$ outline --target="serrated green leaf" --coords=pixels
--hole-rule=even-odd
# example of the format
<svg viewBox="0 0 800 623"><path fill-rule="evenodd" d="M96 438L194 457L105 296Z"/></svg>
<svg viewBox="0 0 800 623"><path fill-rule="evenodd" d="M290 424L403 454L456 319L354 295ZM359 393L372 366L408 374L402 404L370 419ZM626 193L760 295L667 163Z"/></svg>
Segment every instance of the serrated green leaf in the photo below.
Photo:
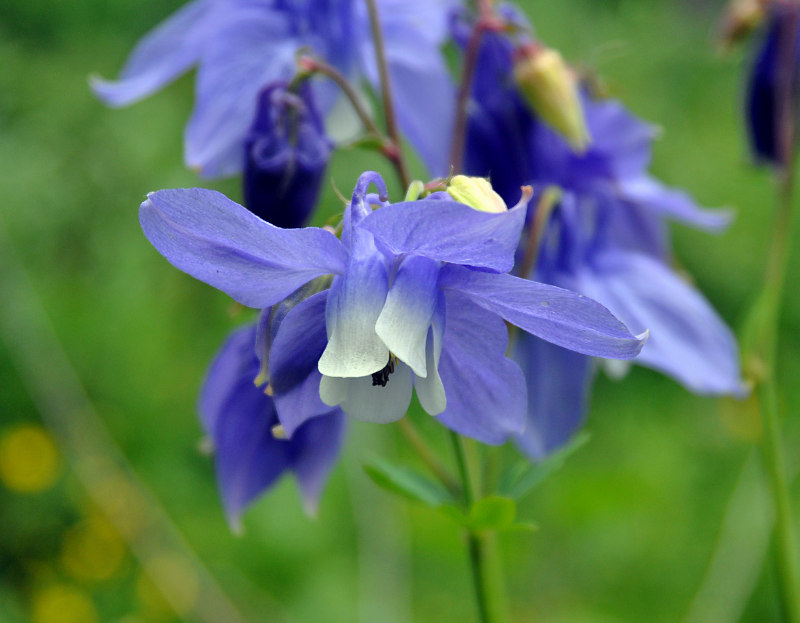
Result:
<svg viewBox="0 0 800 623"><path fill-rule="evenodd" d="M588 442L590 435L586 433L581 433L568 445L539 462L532 465L524 460L509 468L501 475L500 484L498 490L501 494L509 496L514 499L520 499L548 477L563 466L571 455Z"/></svg>
<svg viewBox="0 0 800 623"><path fill-rule="evenodd" d="M470 510L468 518L469 524L469 528L475 531L482 531L493 530L500 531L508 529L513 523L516 515L516 504L513 499L507 497L493 496L488 496L476 502Z"/></svg>
<svg viewBox="0 0 800 623"><path fill-rule="evenodd" d="M379 486L385 490L423 504L435 507L454 501L451 495L443 486L430 480L423 475L408 467L394 464L381 458L364 465L364 469L368 476Z"/></svg>

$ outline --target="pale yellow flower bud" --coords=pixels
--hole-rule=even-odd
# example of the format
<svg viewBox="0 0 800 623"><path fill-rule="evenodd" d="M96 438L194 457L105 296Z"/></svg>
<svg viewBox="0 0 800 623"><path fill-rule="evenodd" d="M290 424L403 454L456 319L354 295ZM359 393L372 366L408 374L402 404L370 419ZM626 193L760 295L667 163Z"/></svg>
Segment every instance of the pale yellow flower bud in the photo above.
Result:
<svg viewBox="0 0 800 623"><path fill-rule="evenodd" d="M456 175L451 180L446 192L457 201L467 205L479 211L495 213L505 212L508 208L503 200L493 189L489 181L485 178Z"/></svg>
<svg viewBox="0 0 800 623"><path fill-rule="evenodd" d="M578 89L578 82L573 71L566 63L560 53L555 50L534 44L521 49L514 67L514 78L524 98L538 116L564 137L575 151L583 153L591 140L586 126Z"/></svg>
<svg viewBox="0 0 800 623"><path fill-rule="evenodd" d="M765 0L731 0L725 10L723 14L720 26L720 42L722 51L726 51L734 44L748 36L763 20L765 16Z"/></svg>

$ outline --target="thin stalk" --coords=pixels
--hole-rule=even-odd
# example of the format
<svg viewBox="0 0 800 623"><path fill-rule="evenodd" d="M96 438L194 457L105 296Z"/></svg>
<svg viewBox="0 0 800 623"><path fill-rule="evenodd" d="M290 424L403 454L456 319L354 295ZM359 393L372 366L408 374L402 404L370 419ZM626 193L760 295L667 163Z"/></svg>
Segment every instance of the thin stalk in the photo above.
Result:
<svg viewBox="0 0 800 623"><path fill-rule="evenodd" d="M471 34L467 45L465 58L461 73L457 95L455 117L449 155L449 159L452 173L457 174L462 169L466 135L468 112L468 104L479 53L481 41L485 32L481 19L477 21Z"/></svg>
<svg viewBox="0 0 800 623"><path fill-rule="evenodd" d="M397 125L391 82L380 20L375 0L366 0L369 16L371 32L376 56L376 60L380 79L381 95L385 116L385 121L389 138L394 148L387 156L392 159L403 187L407 188L411 182L404 154L401 147L400 136Z"/></svg>
<svg viewBox="0 0 800 623"><path fill-rule="evenodd" d="M400 430L407 440L414 448L423 462L430 470L454 496L459 497L462 493L461 487L451 473L439 460L434 452L409 420L407 416L399 421Z"/></svg>
<svg viewBox="0 0 800 623"><path fill-rule="evenodd" d="M490 532L481 532L469 530L467 534L467 546L478 614L480 623L504 623L508 620L505 611L504 589L501 570L494 542L494 534ZM464 445L465 440L456 433L451 431L450 436L462 489L465 512L469 512L476 500L476 492L481 489L474 479L475 470L470 468L469 455Z"/></svg>
<svg viewBox="0 0 800 623"><path fill-rule="evenodd" d="M531 278L536 264L542 240L554 208L559 201L561 193L559 189L551 186L546 189L539 199L535 208L534 217L529 229L528 237L525 244L523 258L520 264L519 276L523 278Z"/></svg>
<svg viewBox="0 0 800 623"><path fill-rule="evenodd" d="M779 312L790 250L792 226L792 197L793 181L789 168L782 185L780 205L775 220L765 274L765 284L760 303L764 306L764 327L758 336L761 341L760 363L761 373L757 388L763 428L761 447L766 472L772 492L776 515L775 542L780 591L786 618L791 623L800 623L800 572L797 561L797 550L788 483L783 453L777 381L775 373L777 350Z"/></svg>
<svg viewBox="0 0 800 623"><path fill-rule="evenodd" d="M385 135L372 117L362 104L356 91L347 78L334 67L323 60L309 56L302 56L298 61L298 65L302 71L298 79L304 79L308 74L317 73L325 76L332 80L341 90L344 94L367 131L368 136L374 138L380 145L380 153L392 164L405 189L410 184L402 152L395 139Z"/></svg>
<svg viewBox="0 0 800 623"><path fill-rule="evenodd" d="M299 68L305 72L322 74L332 80L341 90L345 95L364 126L370 134L381 139L381 143L385 142L385 137L373 119L363 106L354 88L347 78L334 67L323 60L315 57L306 56L302 56L298 61Z"/></svg>
<svg viewBox="0 0 800 623"><path fill-rule="evenodd" d="M455 117L449 155L452 174L459 173L463 165L463 161L468 115L468 104L482 39L486 32L503 30L506 26L505 22L494 14L493 3L487 0L483 0L478 3L479 16L474 26L467 44L465 58L460 77L456 101Z"/></svg>
<svg viewBox="0 0 800 623"><path fill-rule="evenodd" d="M798 567L796 543L788 482L783 454L776 368L781 300L784 288L794 223L794 200L796 149L794 63L795 42L800 31L800 10L796 10L790 19L786 20L779 35L778 93L776 99L776 142L779 147L782 167L779 171L777 207L767 259L763 288L756 307L758 325L755 332L756 363L758 372L756 391L758 395L763 427L761 446L766 473L770 482L776 514L775 543L780 593L785 616L789 623L800 623L800 571Z"/></svg>
<svg viewBox="0 0 800 623"><path fill-rule="evenodd" d="M797 589L800 584L796 554L796 545L788 483L782 449L779 415L779 408L776 383L770 373L758 390L764 429L762 435L762 450L765 466L772 490L776 512L775 543L780 589L784 613L789 623L800 623L800 596Z"/></svg>

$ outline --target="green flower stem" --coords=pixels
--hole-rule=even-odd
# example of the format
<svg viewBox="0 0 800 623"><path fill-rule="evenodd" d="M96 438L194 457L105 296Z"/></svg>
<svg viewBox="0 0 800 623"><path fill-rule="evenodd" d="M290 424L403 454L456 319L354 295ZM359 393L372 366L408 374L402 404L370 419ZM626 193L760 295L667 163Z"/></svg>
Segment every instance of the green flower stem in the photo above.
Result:
<svg viewBox="0 0 800 623"><path fill-rule="evenodd" d="M293 81L294 85L316 73L325 76L333 81L341 90L351 105L354 111L367 131L367 137L375 141L380 152L393 166L404 188L409 186L410 180L395 125L390 126L390 136L385 136L369 113L364 107L356 90L345 76L330 64L320 59L307 54L299 57L298 64L300 71Z"/></svg>
<svg viewBox="0 0 800 623"><path fill-rule="evenodd" d="M399 422L399 426L402 433L411 446L414 448L422 461L428 468L454 496L459 497L462 492L459 484L449 471L439 460L436 454L427 443L407 417L403 417Z"/></svg>
<svg viewBox="0 0 800 623"><path fill-rule="evenodd" d="M793 166L788 166L781 184L779 204L775 220L765 273L764 287L754 309L755 328L749 337L755 346L753 353L746 361L750 374L755 377L763 428L761 446L765 470L770 483L776 515L775 546L781 598L786 619L791 623L800 623L800 572L798 568L796 542L788 482L783 454L777 381L775 373L781 300L784 288L794 221L793 208Z"/></svg>
<svg viewBox="0 0 800 623"><path fill-rule="evenodd" d="M469 530L467 536L468 551L479 618L480 623L505 623L509 621L506 611L505 593L500 562L496 546L494 533ZM451 431L450 436L457 465L458 472L462 485L465 512L469 512L476 500L476 491L480 490L474 479L475 470L470 468L469 454L465 446L465 440L456 433Z"/></svg>
<svg viewBox="0 0 800 623"><path fill-rule="evenodd" d="M766 476L769 482L775 511L775 537L774 542L780 595L786 620L790 623L800 623L800 571L797 564L797 551L788 482L783 454L778 385L776 373L780 312L796 216L794 212L794 174L795 156L793 147L786 147L787 154L778 181L778 200L767 255L762 288L751 310L742 339L742 348L744 355L744 375L753 383L759 406L763 431L761 437L761 452Z"/></svg>
<svg viewBox="0 0 800 623"><path fill-rule="evenodd" d="M798 591L800 580L797 563L795 538L788 484L783 456L781 441L777 388L771 373L760 386L758 392L764 430L762 434L762 450L766 471L770 481L776 514L775 545L781 596L786 620L790 623L800 623L800 595Z"/></svg>

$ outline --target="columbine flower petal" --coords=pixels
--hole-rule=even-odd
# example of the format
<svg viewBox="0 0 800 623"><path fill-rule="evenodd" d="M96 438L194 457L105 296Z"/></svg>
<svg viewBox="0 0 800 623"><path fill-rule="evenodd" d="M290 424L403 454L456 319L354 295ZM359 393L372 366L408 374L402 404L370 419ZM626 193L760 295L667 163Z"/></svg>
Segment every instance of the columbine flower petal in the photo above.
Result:
<svg viewBox="0 0 800 623"><path fill-rule="evenodd" d="M93 77L91 83L95 94L110 106L125 106L150 95L188 70L200 57L205 39L209 36L214 23L213 14L217 0L195 0L182 8L146 35L132 52L117 81L109 81Z"/></svg>
<svg viewBox="0 0 800 623"><path fill-rule="evenodd" d="M423 377L427 376L426 357L426 342L437 300L437 286L440 264L420 256L410 256L403 261L399 268L375 327L377 334L390 351L410 366L416 375Z"/></svg>
<svg viewBox="0 0 800 623"><path fill-rule="evenodd" d="M326 345L325 314L328 292L324 291L312 296L293 307L281 322L270 348L269 363L269 378L280 420L288 437L293 438L295 430L310 419L330 411L330 407L320 400L319 387L322 377L317 368L317 363Z"/></svg>
<svg viewBox="0 0 800 623"><path fill-rule="evenodd" d="M236 331L228 338L210 367L200 398L201 418L213 442L219 489L229 522L236 530L242 512L255 498L275 483L286 470L293 470L302 491L306 508L312 511L339 451L342 437L343 417L339 409L328 409L325 417L319 417L299 428L292 440L276 439L271 429L278 423L274 402L252 383L260 367L254 351L255 329L251 326Z"/></svg>
<svg viewBox="0 0 800 623"><path fill-rule="evenodd" d="M447 394L447 409L436 417L448 427L462 434L490 444L502 444L510 434L522 432L525 422L525 380L519 367L504 356L508 339L506 326L498 316L477 306L464 295L451 291L446 294L446 324L439 369Z"/></svg>
<svg viewBox="0 0 800 623"><path fill-rule="evenodd" d="M315 228L283 230L263 221L220 193L201 189L181 189L152 192L140 207L140 222L145 234L158 251L179 269L225 292L244 305L259 308L268 307L279 302L305 283L319 275L344 272L348 256L340 242L329 232Z"/></svg>
<svg viewBox="0 0 800 623"><path fill-rule="evenodd" d="M677 189L670 189L649 176L644 175L634 179L624 180L619 184L619 195L621 199L641 206L661 217L673 219L707 231L717 232L726 228L732 220L733 215L730 211L721 209L709 210L700 208L687 192Z"/></svg>
<svg viewBox="0 0 800 623"><path fill-rule="evenodd" d="M425 377L417 376L413 379L416 393L421 405L426 412L432 415L441 414L447 407L447 396L439 370L439 364L443 345L444 319L444 306L441 302L428 335L426 346L426 361L427 373ZM440 300L444 298L441 294Z"/></svg>
<svg viewBox="0 0 800 623"><path fill-rule="evenodd" d="M700 393L741 395L743 391L735 338L730 330L702 295L674 273L663 263L652 258L638 254L615 251L605 253L597 258L595 264L597 273L593 274L588 270L580 274L581 290L605 305L636 331L649 327L650 337L637 361L673 376L691 390Z"/></svg>
<svg viewBox="0 0 800 623"><path fill-rule="evenodd" d="M252 380L242 377L238 388L232 391L219 416L216 428L212 436L214 447L218 485L228 520L234 530L238 529L241 513L252 501L273 484L289 468L289 445L284 441L275 439L271 431L272 426L278 423L274 403L252 384Z"/></svg>
<svg viewBox="0 0 800 623"><path fill-rule="evenodd" d="M316 514L318 503L322 490L328 479L332 467L338 458L345 431L345 416L339 408L328 414L314 419L298 429L291 440L290 455L291 468L299 486L305 511L311 515Z"/></svg>
<svg viewBox="0 0 800 623"><path fill-rule="evenodd" d="M198 70L196 105L187 129L185 143L187 164L207 176L231 175L241 170L244 156L243 144L247 131L255 116L258 94L264 86L277 80L289 79L294 72L295 56L298 44L290 35L290 26L281 11L269 10L257 4L229 3L224 19L210 40Z"/></svg>
<svg viewBox="0 0 800 623"><path fill-rule="evenodd" d="M553 343L589 355L622 359L629 359L638 355L644 343L643 337L633 337L623 324L601 305L589 298L564 289L507 275L497 275L465 269L460 267L448 266L442 271L441 284L446 289L452 289L464 294L476 304L500 316L524 330Z"/></svg>
<svg viewBox="0 0 800 623"><path fill-rule="evenodd" d="M442 200L434 202L421 201L392 204L375 211L364 219L362 227L371 232L394 253L418 255L438 261L467 265L499 272L507 272L513 267L514 257L525 218L526 202L501 213L481 212L457 202Z"/></svg>
<svg viewBox="0 0 800 623"><path fill-rule="evenodd" d="M375 385L370 375L354 378L323 377L320 390L323 400L337 403L347 415L361 421L385 423L400 420L406 413L412 396L412 374L410 368L398 361L385 386Z"/></svg>
<svg viewBox="0 0 800 623"><path fill-rule="evenodd" d="M582 423L585 415L594 366L590 357L569 350L549 343L532 335L521 334L515 344L512 357L526 372L528 392L527 421L524 431L515 436L515 441L522 451L535 460L541 459L552 451L565 444Z"/></svg>
<svg viewBox="0 0 800 623"><path fill-rule="evenodd" d="M371 234L359 228L353 230L351 256L344 276L335 278L328 301L326 320L329 340L317 367L323 375L338 377L360 377L377 371L385 366L389 358L389 350L376 333L375 326L384 304L388 290L388 279L384 257L376 248Z"/></svg>

